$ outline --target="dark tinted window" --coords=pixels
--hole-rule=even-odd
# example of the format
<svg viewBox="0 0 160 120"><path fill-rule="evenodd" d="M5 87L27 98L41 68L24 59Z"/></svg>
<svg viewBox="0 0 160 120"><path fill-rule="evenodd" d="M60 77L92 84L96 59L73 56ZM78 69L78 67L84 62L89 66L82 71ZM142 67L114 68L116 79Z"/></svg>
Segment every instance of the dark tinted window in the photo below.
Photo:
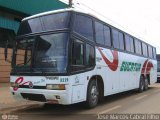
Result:
<svg viewBox="0 0 160 120"><path fill-rule="evenodd" d="M60 13L47 15L42 17L42 19L45 30L51 30L62 29L70 27L69 26L69 19L70 17L69 12L63 12L65 13Z"/></svg>
<svg viewBox="0 0 160 120"><path fill-rule="evenodd" d="M141 47L141 42L137 39L135 39L135 52L140 55L142 54Z"/></svg>
<svg viewBox="0 0 160 120"><path fill-rule="evenodd" d="M139 54L139 42L136 38L135 40L135 53L138 54Z"/></svg>
<svg viewBox="0 0 160 120"><path fill-rule="evenodd" d="M130 52L130 48L131 50L130 45L130 37L127 35L125 35L125 42L126 50Z"/></svg>
<svg viewBox="0 0 160 120"><path fill-rule="evenodd" d="M127 35L125 35L125 40L126 50L130 52L133 52L134 54L134 39L131 37Z"/></svg>
<svg viewBox="0 0 160 120"><path fill-rule="evenodd" d="M99 23L100 22L95 22L95 31L96 35L95 33L96 37L96 41L99 45L100 44L104 45L105 44L104 37L103 24Z"/></svg>
<svg viewBox="0 0 160 120"><path fill-rule="evenodd" d="M50 14L48 15L42 16L35 18L30 19L22 22L19 29L18 34L18 35L22 35L31 33L35 33L44 31L53 30L68 28L69 24L69 17L70 19L69 14L71 13L67 12L63 12L63 13Z"/></svg>
<svg viewBox="0 0 160 120"><path fill-rule="evenodd" d="M142 42L140 42L139 45L139 50L141 56L142 54Z"/></svg>
<svg viewBox="0 0 160 120"><path fill-rule="evenodd" d="M156 50L157 49L153 48L153 58L156 59Z"/></svg>
<svg viewBox="0 0 160 120"><path fill-rule="evenodd" d="M119 46L121 50L124 50L124 40L123 33L119 32L119 45L121 46Z"/></svg>
<svg viewBox="0 0 160 120"><path fill-rule="evenodd" d="M110 32L110 28L106 26L104 26L104 37L105 45L107 46L111 46L111 41Z"/></svg>
<svg viewBox="0 0 160 120"><path fill-rule="evenodd" d="M130 51L134 53L134 40L131 36L130 39L130 48L131 50Z"/></svg>
<svg viewBox="0 0 160 120"><path fill-rule="evenodd" d="M160 61L157 60L157 72L160 72Z"/></svg>
<svg viewBox="0 0 160 120"><path fill-rule="evenodd" d="M93 28L92 19L88 17L80 15L76 15L76 17L74 25L74 31L83 36L89 39L89 40L93 40Z"/></svg>
<svg viewBox="0 0 160 120"><path fill-rule="evenodd" d="M88 44L86 44L86 65L89 67L91 67L95 65L95 56L94 58L95 54L94 47Z"/></svg>
<svg viewBox="0 0 160 120"><path fill-rule="evenodd" d="M32 18L34 19L30 19L26 21L24 21L22 22L18 31L18 35L22 35L32 33L41 32L42 30L42 25L40 21L40 18Z"/></svg>
<svg viewBox="0 0 160 120"><path fill-rule="evenodd" d="M112 29L113 45L115 49L116 48L119 49L124 50L124 40L123 33L120 32L114 29Z"/></svg>
<svg viewBox="0 0 160 120"><path fill-rule="evenodd" d="M23 67L23 66L28 67L32 66L31 65L31 61L33 50L33 48L35 37L28 37L30 38L25 38L21 40L17 40L16 43L17 47L16 45L16 50L15 54L16 52L15 56L16 54L15 58L16 56L15 64L16 66L24 68ZM41 59L38 60L41 61Z"/></svg>
<svg viewBox="0 0 160 120"><path fill-rule="evenodd" d="M149 57L153 58L153 52L152 54L153 50L152 52L152 47L148 45L148 53Z"/></svg>
<svg viewBox="0 0 160 120"><path fill-rule="evenodd" d="M84 46L83 42L82 42L79 40L74 40L72 46L72 65L84 65Z"/></svg>
<svg viewBox="0 0 160 120"><path fill-rule="evenodd" d="M110 28L107 26L106 26L101 23L97 22L95 22L95 31L96 41L97 43L102 45L111 46L111 41L110 32Z"/></svg>
<svg viewBox="0 0 160 120"><path fill-rule="evenodd" d="M142 48L143 54L144 56L148 56L148 54L147 45L144 43L142 43Z"/></svg>
<svg viewBox="0 0 160 120"><path fill-rule="evenodd" d="M42 68L44 71L61 72L66 72L66 70L68 61L67 57L68 59L68 34L66 33L58 33L56 34L51 34L38 36L28 40L28 41L32 41L32 43L33 45L35 40L38 41L36 48L36 51L34 60L34 68L41 71Z"/></svg>
<svg viewBox="0 0 160 120"><path fill-rule="evenodd" d="M112 28L112 32L113 42L113 47L115 48L119 48L119 39L118 41L119 37L119 32L117 30L113 29Z"/></svg>

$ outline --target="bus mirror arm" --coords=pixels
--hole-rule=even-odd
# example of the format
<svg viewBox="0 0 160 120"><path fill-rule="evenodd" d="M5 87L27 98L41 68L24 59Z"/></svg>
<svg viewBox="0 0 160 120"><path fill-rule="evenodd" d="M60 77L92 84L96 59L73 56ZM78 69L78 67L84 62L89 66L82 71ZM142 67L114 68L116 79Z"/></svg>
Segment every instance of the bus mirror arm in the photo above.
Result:
<svg viewBox="0 0 160 120"><path fill-rule="evenodd" d="M7 59L8 57L8 41L7 39L6 45L4 49L4 53L5 61L10 62L10 63L12 62Z"/></svg>

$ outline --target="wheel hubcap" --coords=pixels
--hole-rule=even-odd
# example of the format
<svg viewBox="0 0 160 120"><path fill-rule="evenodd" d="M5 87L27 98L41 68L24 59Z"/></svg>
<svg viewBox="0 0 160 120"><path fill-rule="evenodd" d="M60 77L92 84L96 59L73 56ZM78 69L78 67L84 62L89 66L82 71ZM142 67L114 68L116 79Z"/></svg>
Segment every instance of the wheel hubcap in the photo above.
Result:
<svg viewBox="0 0 160 120"><path fill-rule="evenodd" d="M145 88L148 89L148 80L146 78L145 83Z"/></svg>
<svg viewBox="0 0 160 120"><path fill-rule="evenodd" d="M91 99L93 103L97 102L98 97L98 93L97 88L96 86L93 86L91 90Z"/></svg>
<svg viewBox="0 0 160 120"><path fill-rule="evenodd" d="M141 82L141 88L143 91L144 88L144 84L142 80Z"/></svg>

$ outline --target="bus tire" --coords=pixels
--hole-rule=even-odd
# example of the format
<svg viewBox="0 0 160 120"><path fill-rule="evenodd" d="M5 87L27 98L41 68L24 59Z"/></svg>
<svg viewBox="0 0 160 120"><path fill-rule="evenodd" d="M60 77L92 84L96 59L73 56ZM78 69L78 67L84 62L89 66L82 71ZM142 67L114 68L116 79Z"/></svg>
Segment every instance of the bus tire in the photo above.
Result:
<svg viewBox="0 0 160 120"><path fill-rule="evenodd" d="M148 90L148 87L149 83L147 78L146 77L144 81L146 82L145 83L144 90Z"/></svg>
<svg viewBox="0 0 160 120"><path fill-rule="evenodd" d="M143 92L145 87L145 80L143 76L141 74L140 78L139 87L138 91L141 92Z"/></svg>
<svg viewBox="0 0 160 120"><path fill-rule="evenodd" d="M96 107L96 106L98 103L99 93L98 86L96 80L91 80L89 83L87 93L87 99L85 103L87 108L92 108Z"/></svg>

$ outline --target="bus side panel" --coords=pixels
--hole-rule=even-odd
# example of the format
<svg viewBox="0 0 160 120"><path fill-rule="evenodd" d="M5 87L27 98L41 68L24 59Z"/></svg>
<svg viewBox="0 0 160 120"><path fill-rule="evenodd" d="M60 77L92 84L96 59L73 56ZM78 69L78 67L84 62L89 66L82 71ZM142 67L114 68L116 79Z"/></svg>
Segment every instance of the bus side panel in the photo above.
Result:
<svg viewBox="0 0 160 120"><path fill-rule="evenodd" d="M120 84L119 73L118 71L114 71L111 69L110 68L107 64L108 64L104 59L102 56L102 54L100 54L100 52L97 48L96 50L96 57L97 61L96 62L97 70L97 74L101 75L104 81L104 93L105 97L107 95L113 94L119 92L120 88ZM102 48L101 52L104 54L107 60L108 59L109 61L113 61L114 58L113 58L111 50L103 48ZM111 62L110 65L111 67Z"/></svg>
<svg viewBox="0 0 160 120"><path fill-rule="evenodd" d="M85 94L86 93L85 82L86 80L85 73L81 73L79 74L78 74L70 76L71 80L70 78L71 82L70 80L70 85L72 85L71 88L72 88L71 93L72 93L71 98L71 103L77 103L85 100L86 99Z"/></svg>
<svg viewBox="0 0 160 120"><path fill-rule="evenodd" d="M151 71L149 71L151 75L151 84L154 83L155 83L156 77L156 72L152 70L154 68L156 68L156 62L147 58L131 54L108 49L99 47L97 47L96 52L96 62L97 74L102 76L102 77L104 81L104 85L105 91L104 89L104 94L107 95L113 94L125 91L134 89L139 87L139 83L141 74L142 74L146 75L147 71L148 67L147 69L149 63L153 64L153 68L151 67ZM145 69L144 73L143 74L143 69ZM145 63L147 63L146 65L145 67ZM118 62L115 61L117 60Z"/></svg>
<svg viewBox="0 0 160 120"><path fill-rule="evenodd" d="M139 81L140 75L140 70L136 71L137 70L134 70L135 65L134 67L135 62L136 63L142 63L139 61L139 57L134 55L129 54L127 53L119 52L120 56L119 59L120 57L119 61L120 61L119 65L120 63L120 71L119 69L120 75L120 79L123 80L124 78L124 83L125 81L124 85L121 90L123 91L124 89L124 91L133 89L138 88Z"/></svg>
<svg viewBox="0 0 160 120"><path fill-rule="evenodd" d="M151 60L153 65L153 68L151 69L150 80L151 85L152 84L156 82L157 82L157 61L155 60Z"/></svg>
<svg viewBox="0 0 160 120"><path fill-rule="evenodd" d="M72 103L76 103L84 101L86 101L87 96L87 92L88 84L92 77L92 76L96 75L96 67L95 69L87 72L81 73L74 75L71 76L70 79L71 77L70 81L71 79L70 83L72 86L72 94L71 99Z"/></svg>

